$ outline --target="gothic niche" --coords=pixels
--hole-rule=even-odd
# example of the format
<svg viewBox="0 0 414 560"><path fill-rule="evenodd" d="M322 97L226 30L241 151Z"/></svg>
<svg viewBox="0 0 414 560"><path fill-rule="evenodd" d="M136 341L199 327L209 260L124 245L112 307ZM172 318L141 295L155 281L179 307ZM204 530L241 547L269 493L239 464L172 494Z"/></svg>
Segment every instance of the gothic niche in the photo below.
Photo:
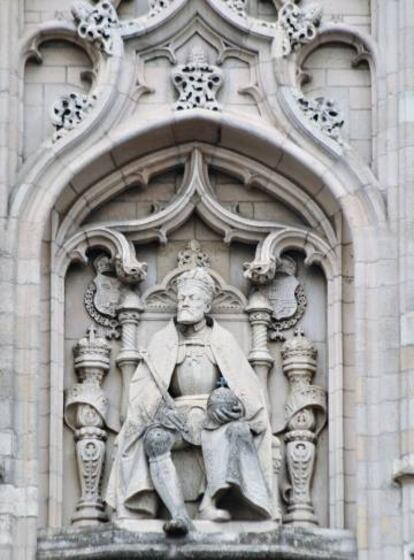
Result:
<svg viewBox="0 0 414 560"><path fill-rule="evenodd" d="M326 293L321 269L306 264L303 253L287 252L270 260L262 279L253 235L268 227L243 214L264 204L279 217L283 211L287 228L298 229L298 217L268 194L253 187L246 193L237 179L218 169L206 170L202 154L194 152L178 187L174 173L154 176L147 188L166 193L170 180L180 196L201 206L169 235L164 245L129 235L129 269L121 258L97 247L88 251L88 265L73 264L67 272L65 302L65 402L63 523L83 527L111 521L128 530L144 531L149 519L160 532L179 537L212 524L235 531L243 521L265 530L284 524L306 527L328 525L327 408ZM229 243L223 242L217 215L208 213L214 204L223 209L223 216L248 232ZM100 227L100 216L109 232L107 217L118 203L115 198L93 215L93 226L85 220L84 228ZM226 207L227 193L238 191L250 201L241 199L238 207ZM147 192L136 190L127 194L129 207L134 196L137 209ZM142 219L157 220L157 208ZM203 196L189 195L191 188Z"/></svg>

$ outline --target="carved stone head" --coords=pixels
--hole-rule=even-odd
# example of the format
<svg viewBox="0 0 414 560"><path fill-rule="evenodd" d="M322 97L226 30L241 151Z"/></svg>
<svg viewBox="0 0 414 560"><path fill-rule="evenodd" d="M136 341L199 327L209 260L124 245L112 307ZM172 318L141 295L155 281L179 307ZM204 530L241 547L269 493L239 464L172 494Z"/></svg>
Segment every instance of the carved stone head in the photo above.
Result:
<svg viewBox="0 0 414 560"><path fill-rule="evenodd" d="M182 273L178 278L177 283L177 322L182 324L189 325L195 324L200 322L210 310L215 292L215 284L209 273L203 267L198 267Z"/></svg>

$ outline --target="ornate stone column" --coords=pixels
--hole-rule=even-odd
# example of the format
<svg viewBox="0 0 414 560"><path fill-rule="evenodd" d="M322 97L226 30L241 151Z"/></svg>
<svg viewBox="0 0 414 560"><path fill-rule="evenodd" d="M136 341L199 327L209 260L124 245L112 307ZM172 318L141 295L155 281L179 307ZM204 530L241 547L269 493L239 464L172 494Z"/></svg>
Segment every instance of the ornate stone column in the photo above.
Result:
<svg viewBox="0 0 414 560"><path fill-rule="evenodd" d="M65 419L68 426L74 431L81 493L72 521L75 525L82 526L98 524L108 520L101 494L101 484L105 460L107 433L106 417L108 405L108 401L102 388L102 382L110 366L110 348L105 339L97 337L95 327L90 327L86 338L81 339L74 349L74 363L79 382L69 390L66 396Z"/></svg>
<svg viewBox="0 0 414 560"><path fill-rule="evenodd" d="M268 412L270 419L271 413L271 409L269 397L268 382L269 373L273 366L274 361L270 353L268 345L268 330L271 323L272 308L267 298L260 291L256 291L250 296L248 304L245 310L248 315L252 330L252 345L248 358L258 377L262 386ZM281 463L281 446L279 438L273 435L272 442L273 495L273 517L274 521L281 522L281 511L279 501L279 478Z"/></svg>
<svg viewBox="0 0 414 560"><path fill-rule="evenodd" d="M317 351L311 341L305 337L303 331L297 330L294 336L285 343L282 348L283 371L288 378L290 385L290 393L285 406L286 421L284 430L285 436L287 469L290 482L290 486L285 496L288 505L284 523L296 526L306 527L318 525L311 498L311 487L315 464L317 439L326 422L326 393L322 388L310 384L316 371L316 363Z"/></svg>
<svg viewBox="0 0 414 560"><path fill-rule="evenodd" d="M121 349L116 359L116 363L120 370L122 375L123 387L121 409L121 422L123 423L126 413L128 403L129 387L131 379L140 359L140 355L137 349L137 330L143 308L141 300L137 293L130 288L126 288L120 304L118 307L118 319L122 330Z"/></svg>
<svg viewBox="0 0 414 560"><path fill-rule="evenodd" d="M270 415L270 407L268 387L268 376L274 362L268 347L268 328L271 322L272 308L266 297L260 291L255 291L250 297L246 309L252 329L252 346L248 357L249 361L256 372L262 385L266 401L267 408Z"/></svg>

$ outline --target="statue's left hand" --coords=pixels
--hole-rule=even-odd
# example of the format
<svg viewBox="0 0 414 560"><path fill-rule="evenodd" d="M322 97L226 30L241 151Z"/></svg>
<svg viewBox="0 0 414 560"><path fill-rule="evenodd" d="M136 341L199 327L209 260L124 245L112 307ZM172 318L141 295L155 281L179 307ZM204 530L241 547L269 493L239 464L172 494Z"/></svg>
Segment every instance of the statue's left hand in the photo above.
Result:
<svg viewBox="0 0 414 560"><path fill-rule="evenodd" d="M211 411L211 415L213 416L217 423L222 424L237 420L241 418L243 414L242 408L240 405L236 405L229 409L225 406L220 406L216 408Z"/></svg>
<svg viewBox="0 0 414 560"><path fill-rule="evenodd" d="M218 389L211 394L208 403L208 413L209 417L219 424L224 424L229 422L238 420L244 416L244 408L242 403L230 389Z"/></svg>

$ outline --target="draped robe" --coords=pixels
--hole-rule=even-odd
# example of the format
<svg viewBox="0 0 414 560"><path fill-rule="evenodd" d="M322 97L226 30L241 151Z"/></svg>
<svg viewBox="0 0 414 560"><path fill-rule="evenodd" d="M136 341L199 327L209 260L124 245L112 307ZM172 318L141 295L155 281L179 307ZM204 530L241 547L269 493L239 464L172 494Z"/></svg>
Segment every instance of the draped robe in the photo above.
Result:
<svg viewBox="0 0 414 560"><path fill-rule="evenodd" d="M243 497L265 517L272 517L272 471L271 430L262 390L256 375L232 334L214 321L210 341L210 346L219 370L225 379L229 387L243 403L245 410L245 416L243 420L247 422L253 437L255 452L249 454L248 447L242 445L240 450L245 456L243 461L227 453L227 463L237 461L242 467L240 480L228 480L230 484L238 486ZM115 456L106 493L106 502L115 509L125 511L125 507L130 510L151 517L155 517L157 504L147 459L144 452L143 437L145 430L153 421L162 400L162 395L155 381L145 362L141 362L132 378L129 390L129 401L126 419L116 441ZM148 348L148 353L164 387L168 390L177 363L179 339L175 324L172 320L152 338ZM215 430L203 430L202 438L206 443L206 448L224 449L224 457L230 445L223 426ZM266 493L258 491L255 468L260 468L266 489ZM225 478L227 473L223 469L223 454L217 453L217 464L212 467ZM225 487L226 480L222 479L214 482L217 487ZM214 461L214 454L210 454L209 461Z"/></svg>

